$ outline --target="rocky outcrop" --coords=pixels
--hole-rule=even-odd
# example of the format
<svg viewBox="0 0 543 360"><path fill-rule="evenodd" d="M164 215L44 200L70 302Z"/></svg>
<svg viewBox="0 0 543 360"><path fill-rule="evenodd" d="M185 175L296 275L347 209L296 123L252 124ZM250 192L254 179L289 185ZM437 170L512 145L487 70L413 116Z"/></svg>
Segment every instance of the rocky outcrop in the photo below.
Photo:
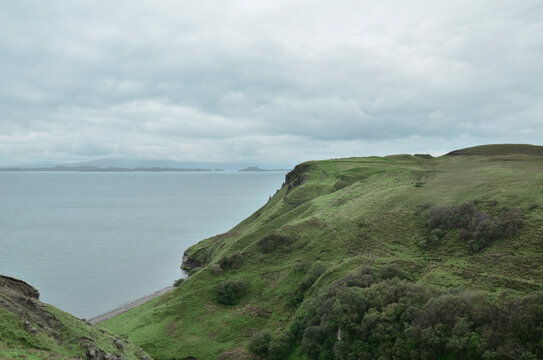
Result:
<svg viewBox="0 0 543 360"><path fill-rule="evenodd" d="M37 289L36 289L22 280L17 279L6 276L0 275L0 291L4 294L8 296L16 294L17 295L21 295L29 298L33 298L38 300L40 295Z"/></svg>
<svg viewBox="0 0 543 360"><path fill-rule="evenodd" d="M257 358L256 356L250 353L246 350L242 348L237 348L225 352L219 355L218 360L256 360Z"/></svg>
<svg viewBox="0 0 543 360"><path fill-rule="evenodd" d="M304 182L307 177L308 176L304 173L310 168L310 164L305 163L296 166L293 170L286 174L285 181L285 186L287 186L287 193L291 191L295 187L299 186Z"/></svg>
<svg viewBox="0 0 543 360"><path fill-rule="evenodd" d="M39 300L39 292L33 287L23 281L9 277L0 275L0 303L0 308L17 315L22 319L24 327L29 333L37 333L39 329L44 330L53 335L57 340L61 341L61 336L57 331L59 328L59 321L52 316L49 312L45 311L42 304Z"/></svg>
<svg viewBox="0 0 543 360"><path fill-rule="evenodd" d="M183 256L181 268L182 269L186 271L189 271L194 269L199 268L203 265L202 264L199 260L191 258L189 258L185 253Z"/></svg>
<svg viewBox="0 0 543 360"><path fill-rule="evenodd" d="M114 346L113 350L109 349L113 354L98 348L94 332L88 324L81 322L77 331L80 333L81 329L87 327L89 336L74 339L70 339L70 334L66 335L68 328L64 318L60 315L54 315L50 312L50 306L39 301L39 292L33 287L23 281L9 277L0 275L0 308L19 317L22 323L22 328L28 333L19 338L26 348L35 346L38 351L40 342L33 343L34 337L50 337L56 341L59 346L64 346L75 355L74 358L80 358L84 355L87 360L124 360L127 353L130 349L130 344L98 328L101 339L109 339ZM133 354L141 360L150 360L146 353L139 349L139 354ZM70 325L75 320L69 315L65 315L70 318ZM44 350L51 351L50 347ZM0 358L4 359L1 353Z"/></svg>
<svg viewBox="0 0 543 360"><path fill-rule="evenodd" d="M122 360L123 358L119 356L117 356L107 353L102 350L95 347L91 347L86 350L86 356L87 360Z"/></svg>

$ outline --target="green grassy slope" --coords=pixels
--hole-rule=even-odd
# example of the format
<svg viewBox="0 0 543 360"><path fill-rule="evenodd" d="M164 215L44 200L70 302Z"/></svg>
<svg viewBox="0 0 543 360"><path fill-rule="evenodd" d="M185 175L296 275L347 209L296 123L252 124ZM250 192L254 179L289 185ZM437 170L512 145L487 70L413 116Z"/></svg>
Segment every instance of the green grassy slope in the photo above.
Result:
<svg viewBox="0 0 543 360"><path fill-rule="evenodd" d="M101 359L109 353L109 359L120 359L131 360L150 359L149 356L125 340L107 331L93 327L69 314L47 304L41 303L38 299L38 292L26 283L8 277L0 276L0 359Z"/></svg>
<svg viewBox="0 0 543 360"><path fill-rule="evenodd" d="M401 155L308 162L297 166L287 177L285 185L260 209L229 232L204 240L186 251L184 265L195 273L173 292L105 322L100 325L139 345L157 359L181 359L191 356L201 359L241 358L251 336L263 328L277 334L287 327L319 289L363 265L378 269L391 264L398 266L414 282L443 289L458 288L487 292L491 295L508 288L512 294L527 294L543 289L543 177L543 157L524 154L534 149L520 147L515 154L498 146L493 148L496 156L446 156L430 159L418 156ZM427 207L459 204L472 201L481 209L506 206L519 208L524 226L513 236L501 238L493 242L481 252L473 253L458 239L454 231L447 232L439 245L425 249L417 245L431 234L426 222ZM248 292L237 305L229 306L218 304L216 296L216 286L226 279L242 279L247 282ZM315 261L323 262L326 270L305 293L302 305L291 305L299 285ZM260 240L272 232L284 240L271 252L263 252L259 245ZM239 268L218 270L221 259L239 253L243 261ZM298 358L298 353L292 352L290 358Z"/></svg>

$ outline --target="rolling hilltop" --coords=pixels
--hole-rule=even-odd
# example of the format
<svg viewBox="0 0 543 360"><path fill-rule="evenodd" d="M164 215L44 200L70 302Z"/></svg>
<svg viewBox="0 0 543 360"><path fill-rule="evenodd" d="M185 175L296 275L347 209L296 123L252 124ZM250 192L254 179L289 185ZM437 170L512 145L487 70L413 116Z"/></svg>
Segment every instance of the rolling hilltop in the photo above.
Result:
<svg viewBox="0 0 543 360"><path fill-rule="evenodd" d="M105 322L100 325L141 346L156 359L252 359L258 355L275 359L315 358L404 359L458 358L469 359L535 359L543 357L543 228L543 147L524 145L489 145L455 151L442 157L400 155L305 162L289 173L283 186L262 208L228 232L202 241L186 250L182 267L191 274L175 291Z"/></svg>

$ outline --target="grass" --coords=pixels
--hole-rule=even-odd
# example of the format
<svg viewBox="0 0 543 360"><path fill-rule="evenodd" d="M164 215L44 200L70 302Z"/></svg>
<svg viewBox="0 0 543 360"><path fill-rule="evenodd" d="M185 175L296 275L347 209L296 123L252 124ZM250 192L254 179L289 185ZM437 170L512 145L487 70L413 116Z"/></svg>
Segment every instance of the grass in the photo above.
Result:
<svg viewBox="0 0 543 360"><path fill-rule="evenodd" d="M289 325L298 308L289 307L289 300L308 270L315 261L322 261L328 268L305 294L306 300L312 297L317 289L362 266L378 268L394 263L415 282L443 288L458 288L486 292L492 296L506 289L518 294L526 294L543 289L543 210L543 204L543 158L539 157L539 148L511 146L466 148L461 153L482 156L445 156L438 158L427 158L404 155L380 157L338 159L305 163L300 174L304 181L294 187L286 183L267 204L227 233L204 240L187 250L186 255L201 262L202 267L173 292L100 324L103 328L121 335L144 348L156 359L183 358L193 356L199 359L215 359L224 351L246 347L252 334L265 328L276 334ZM515 236L497 240L480 253L472 254L452 233L447 235L438 246L424 250L416 245L430 233L425 224L425 204L445 206L474 200L483 207L486 202L495 201L501 206L519 207L525 224ZM216 304L215 289L218 283L227 279L244 279L248 285L248 293L238 305L230 306ZM287 233L297 238L293 243L265 254L259 250L258 240L273 231ZM237 251L243 253L243 265L238 269L226 270L217 275L209 269L210 265Z"/></svg>
<svg viewBox="0 0 543 360"><path fill-rule="evenodd" d="M489 145L484 145L467 148L453 151L446 155L476 155L489 156L521 154L528 155L543 155L543 147L525 144L493 144Z"/></svg>
<svg viewBox="0 0 543 360"><path fill-rule="evenodd" d="M59 323L54 333L41 328L37 324L33 324L38 331L34 334L26 331L21 318L13 313L0 309L0 359L67 359L86 358L85 350L81 345L85 339L95 344L97 348L114 355L122 356L127 360L141 359L137 347L109 332L91 326L67 313L47 304L42 304L43 310L50 313ZM120 351L113 343L113 339L119 339L122 343L124 350Z"/></svg>

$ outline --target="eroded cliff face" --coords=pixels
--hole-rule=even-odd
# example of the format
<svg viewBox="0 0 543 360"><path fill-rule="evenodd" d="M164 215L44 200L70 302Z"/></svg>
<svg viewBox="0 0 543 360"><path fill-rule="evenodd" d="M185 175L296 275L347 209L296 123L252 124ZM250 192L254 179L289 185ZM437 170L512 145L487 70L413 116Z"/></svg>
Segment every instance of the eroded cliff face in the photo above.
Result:
<svg viewBox="0 0 543 360"><path fill-rule="evenodd" d="M21 280L5 276L0 276L0 308L19 316L25 325L25 329L30 332L37 333L39 329L45 331L60 341L62 337L60 333L56 330L61 326L60 322L56 319L49 312L45 311L43 305L39 300L39 292L33 287Z"/></svg>
<svg viewBox="0 0 543 360"><path fill-rule="evenodd" d="M39 300L39 291L22 280L0 275L0 330L0 359L5 354L24 358L31 353L34 358L75 358L91 360L150 359L141 349L136 348L125 340L103 330L91 326L85 322L44 303Z"/></svg>
<svg viewBox="0 0 543 360"><path fill-rule="evenodd" d="M186 271L190 271L197 268L200 268L202 265L201 261L198 260L193 258L189 258L189 257L186 253L183 255L181 268Z"/></svg>

